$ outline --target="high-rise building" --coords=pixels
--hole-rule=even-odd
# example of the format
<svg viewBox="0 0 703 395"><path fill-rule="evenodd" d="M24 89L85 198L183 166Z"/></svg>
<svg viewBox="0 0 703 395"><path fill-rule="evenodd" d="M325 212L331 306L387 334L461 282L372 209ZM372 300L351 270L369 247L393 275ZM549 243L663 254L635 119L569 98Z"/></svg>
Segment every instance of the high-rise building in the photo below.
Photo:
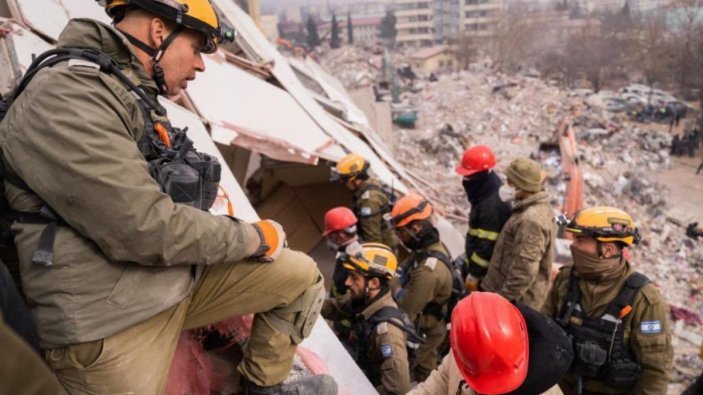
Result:
<svg viewBox="0 0 703 395"><path fill-rule="evenodd" d="M487 36L491 34L498 21L499 15L503 7L503 0L393 0L392 6L397 20L396 26L397 32L396 43L401 46L428 46L445 43L459 35L480 36Z"/></svg>

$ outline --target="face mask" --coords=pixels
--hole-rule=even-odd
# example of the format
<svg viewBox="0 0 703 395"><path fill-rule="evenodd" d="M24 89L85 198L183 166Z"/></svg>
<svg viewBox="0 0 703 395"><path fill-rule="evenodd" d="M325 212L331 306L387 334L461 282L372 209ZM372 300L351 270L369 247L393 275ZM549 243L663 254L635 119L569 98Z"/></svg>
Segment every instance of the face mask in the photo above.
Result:
<svg viewBox="0 0 703 395"><path fill-rule="evenodd" d="M583 252L572 247L571 246L571 251L575 269L581 277L587 280L596 281L609 280L617 277L624 266L620 257L612 258L600 258Z"/></svg>
<svg viewBox="0 0 703 395"><path fill-rule="evenodd" d="M326 243L328 248L332 251L336 251L335 252L339 250L340 246L333 242L329 239L326 239Z"/></svg>
<svg viewBox="0 0 703 395"><path fill-rule="evenodd" d="M413 250L421 249L430 245L434 244L439 241L439 233L437 229L430 225L425 225L422 229L408 240L408 242L404 243L407 247Z"/></svg>
<svg viewBox="0 0 703 395"><path fill-rule="evenodd" d="M503 201L507 202L514 201L516 192L514 188L506 185L505 185L501 187L499 191L499 195Z"/></svg>

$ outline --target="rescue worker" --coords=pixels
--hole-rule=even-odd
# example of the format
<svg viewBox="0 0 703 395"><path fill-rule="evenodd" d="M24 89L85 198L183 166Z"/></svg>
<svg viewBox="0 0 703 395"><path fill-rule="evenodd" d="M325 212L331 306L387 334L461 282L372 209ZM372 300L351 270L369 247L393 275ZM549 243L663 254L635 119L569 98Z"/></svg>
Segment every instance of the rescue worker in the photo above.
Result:
<svg viewBox="0 0 703 395"><path fill-rule="evenodd" d="M465 248L465 254L463 258L462 272L468 290L473 291L477 289L478 282L484 277L487 272L489 263L492 257L494 248L500 232L511 213L511 208L510 204L502 200L499 193L502 183L500 179L492 170L496 164L496 159L490 147L483 145L475 145L467 149L464 153L460 164L456 166L456 172L463 177L462 183L471 207L469 215L469 226L466 237Z"/></svg>
<svg viewBox="0 0 703 395"><path fill-rule="evenodd" d="M344 265L349 272L346 283L350 293L340 298L326 300L322 312L324 317L330 319L353 319L352 338L344 341L351 344L351 353L358 365L381 394L405 394L410 388L408 357L406 348L408 332L412 333L408 318L400 311L391 294L389 283L396 275L397 259L389 247L378 243L364 243L362 255L347 256Z"/></svg>
<svg viewBox="0 0 703 395"><path fill-rule="evenodd" d="M556 229L554 225L549 193L542 190L542 176L541 167L538 162L525 158L518 158L511 163L506 172L508 186L515 189L515 202L511 216L505 224L497 240L492 258L486 275L479 285L481 290L498 293L508 299L524 303L536 309L540 309L549 291L551 270L554 256Z"/></svg>
<svg viewBox="0 0 703 395"><path fill-rule="evenodd" d="M563 394L556 384L570 366L574 356L568 336L552 319L523 304L514 305L496 293L474 292L458 303L452 316L452 330L450 334L451 352L446 355L438 368L423 382L410 391L408 395L459 395L490 394L534 395L539 394L558 395Z"/></svg>
<svg viewBox="0 0 703 395"><path fill-rule="evenodd" d="M357 229L356 225L358 221L353 212L348 207L336 207L326 211L324 219L324 230L322 234L326 239L328 246L334 251L336 251L336 263L333 275L333 282L330 292L330 296L337 297L346 293L346 287L345 283L348 272L343 265L346 260L346 255L355 255L362 252L361 247L357 233Z"/></svg>
<svg viewBox="0 0 703 395"><path fill-rule="evenodd" d="M415 324L420 334L425 337L426 342L420 345L410 366L414 381L423 381L440 361L439 349L447 332L447 305L452 293L451 257L447 249L440 240L439 233L432 223L433 208L429 202L417 194L410 194L399 199L392 209L391 221L395 228L396 234L406 248L411 249L411 254L403 266L404 271L401 277L402 293L397 303Z"/></svg>
<svg viewBox="0 0 703 395"><path fill-rule="evenodd" d="M309 333L324 300L324 281L314 261L304 254L285 249L285 233L279 224L268 219L251 224L225 216L214 216L207 212L216 194L220 172L215 159L195 151L183 131L171 127L164 108L156 102L159 93L171 96L180 93L204 66L202 54L215 52L223 35L214 7L206 0L107 0L105 6L115 26L88 19L72 19L60 35L57 48L83 48L69 53L74 57L39 70L12 104L0 127L0 146L3 155L5 188L11 208L23 215L13 226L24 291L30 303L46 360L68 393L107 393L162 394L180 332L244 314L255 313L252 328L239 368L245 394L277 394L288 391L337 393L330 376L314 376L282 385L290 372L296 347ZM180 155L199 161L211 175L189 166ZM200 192L179 188L181 178L204 189Z"/></svg>
<svg viewBox="0 0 703 395"><path fill-rule="evenodd" d="M666 394L673 353L670 334L668 305L654 285L643 275L635 271L626 257L625 249L638 243L639 233L631 217L622 210L611 207L595 207L579 211L566 227L566 231L573 234L574 240L571 246L573 265L564 266L558 274L543 311L562 325L572 338L576 357L573 370L560 384L565 394L576 394L581 387L584 394L630 394L641 395Z"/></svg>
<svg viewBox="0 0 703 395"><path fill-rule="evenodd" d="M353 211L358 219L357 230L359 237L365 242L375 242L384 244L395 250L396 243L393 237L392 230L386 218L391 209L391 203L388 196L378 181L370 177L369 172L370 163L359 154L351 153L342 158L335 167L331 168L331 181L342 183L353 195Z"/></svg>

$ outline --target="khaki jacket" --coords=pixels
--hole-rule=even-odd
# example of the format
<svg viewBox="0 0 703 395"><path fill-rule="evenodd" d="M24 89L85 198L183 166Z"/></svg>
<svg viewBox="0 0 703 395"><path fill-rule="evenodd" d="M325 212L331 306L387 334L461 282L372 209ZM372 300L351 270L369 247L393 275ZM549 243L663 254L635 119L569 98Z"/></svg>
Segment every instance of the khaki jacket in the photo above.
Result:
<svg viewBox="0 0 703 395"><path fill-rule="evenodd" d="M632 310L624 320L624 342L631 350L642 366L642 373L631 394L637 395L667 394L668 376L672 365L673 353L669 320L670 314L668 305L654 285L650 283L642 287L632 303ZM585 313L592 317L598 317L605 313L608 305L614 300L628 277L634 270L627 263L623 275L609 287L599 287L601 291L595 295L587 295L586 280L581 279L579 283L583 296L581 303ZM569 281L573 266L569 265L562 268L557 277L547 300L543 308L543 312L551 317L556 318L561 307L565 302ZM584 389L601 393L620 393L609 389L602 382L584 380ZM660 321L661 332L654 334L642 333L640 325L644 322L655 322ZM567 375L564 385L571 386L571 377Z"/></svg>
<svg viewBox="0 0 703 395"><path fill-rule="evenodd" d="M13 105L0 125L0 145L7 165L25 181L34 193L24 192L5 182L9 202L16 211L36 212L44 201L70 226L59 226L54 246L54 264L48 267L31 264L31 258L45 225L16 223L13 228L18 249L22 282L38 327L42 347L47 348L96 340L115 334L179 303L190 291L199 272L196 265L208 265L240 261L252 252L245 251L246 240L254 233L252 226L183 205L174 204L150 175L145 161L136 144L142 135L144 122L135 98L115 77L99 71L90 65L62 63L40 71ZM126 74L155 99L157 90L123 35L110 26L89 19L76 19L69 22L59 38L58 45L98 48L114 58Z"/></svg>
<svg viewBox="0 0 703 395"><path fill-rule="evenodd" d="M548 293L550 284L550 276L555 250L556 227L553 222L553 213L549 203L550 198L547 192L540 192L532 196L516 203L511 216L505 224L498 238L487 273L480 285L482 290L498 293L510 300L516 300L536 309L540 309Z"/></svg>
<svg viewBox="0 0 703 395"><path fill-rule="evenodd" d="M418 253L433 251L438 251L450 257L448 252L440 241L419 251L415 251L408 259L413 265L407 268L409 280L403 288L403 294L397 304L405 311L413 322L417 322L421 330L435 327L440 321L434 316L427 314L423 314L418 323L417 318L431 302L443 305L448 301L452 292L452 275L446 265L436 258L431 257L421 260L414 260Z"/></svg>
<svg viewBox="0 0 703 395"><path fill-rule="evenodd" d="M410 388L410 376L407 349L407 336L405 332L396 326L388 323L379 323L368 339L358 339L367 343L362 348L367 350L366 355L358 356L357 361L363 364L362 368L381 395L390 394L404 395ZM339 298L326 300L322 312L325 319L347 319L354 318L351 305L351 299L348 294ZM355 318L367 321L383 307L389 306L398 308L389 290L362 310L360 315Z"/></svg>
<svg viewBox="0 0 703 395"><path fill-rule="evenodd" d="M425 381L419 384L406 395L476 395L476 393L467 385L460 372L452 352L445 356L442 362L431 374ZM542 394L544 395L561 395L562 391L556 385Z"/></svg>
<svg viewBox="0 0 703 395"><path fill-rule="evenodd" d="M385 213L390 213L390 204L387 195L382 191L376 188L381 188L381 184L375 180L370 179L363 183L360 187L353 195L353 205L355 214L358 219L358 232L359 236L363 242L373 242L382 243L392 248L395 248L395 242L392 229L389 223L384 217Z"/></svg>

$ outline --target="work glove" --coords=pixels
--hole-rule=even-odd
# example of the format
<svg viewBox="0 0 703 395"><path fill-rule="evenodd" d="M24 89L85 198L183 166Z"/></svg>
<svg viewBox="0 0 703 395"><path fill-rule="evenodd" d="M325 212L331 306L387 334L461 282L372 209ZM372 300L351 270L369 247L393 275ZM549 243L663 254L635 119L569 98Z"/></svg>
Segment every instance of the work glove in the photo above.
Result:
<svg viewBox="0 0 703 395"><path fill-rule="evenodd" d="M280 254L284 247L286 247L286 235L281 225L273 220L263 220L251 224L256 231L259 238L259 246L251 257L266 262L273 262Z"/></svg>

